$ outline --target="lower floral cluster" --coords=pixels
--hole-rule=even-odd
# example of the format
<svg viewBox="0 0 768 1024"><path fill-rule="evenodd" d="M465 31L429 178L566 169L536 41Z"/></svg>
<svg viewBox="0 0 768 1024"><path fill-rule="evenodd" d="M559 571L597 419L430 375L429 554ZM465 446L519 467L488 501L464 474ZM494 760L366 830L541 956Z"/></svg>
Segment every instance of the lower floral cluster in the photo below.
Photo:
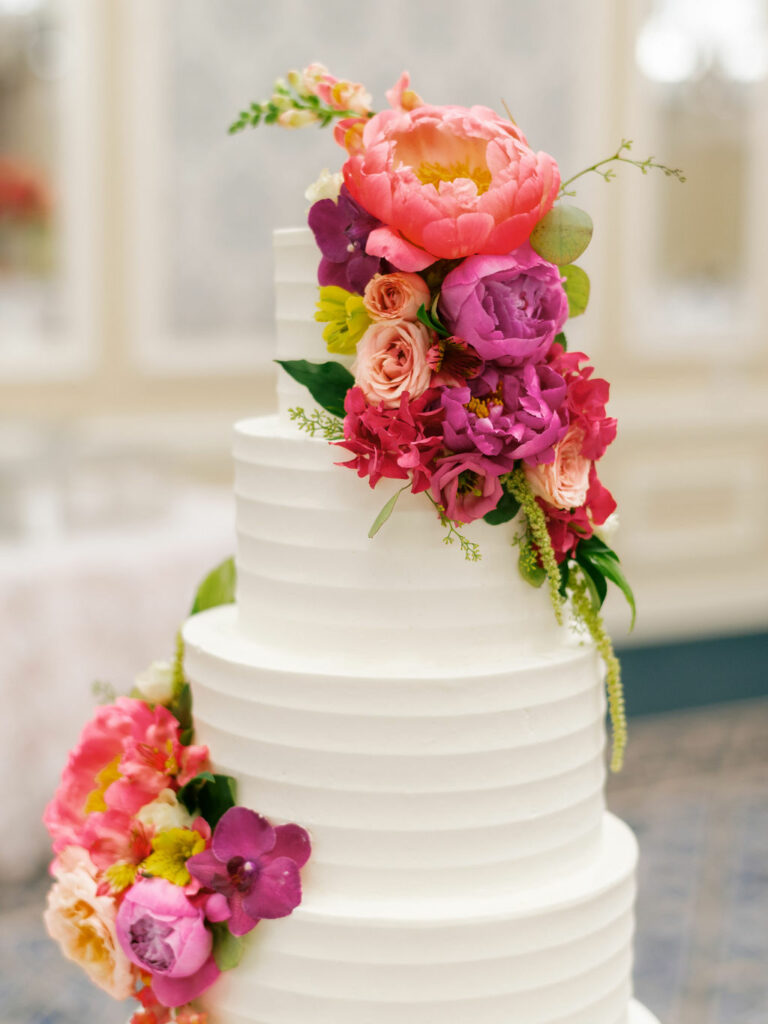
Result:
<svg viewBox="0 0 768 1024"><path fill-rule="evenodd" d="M192 743L189 689L181 672L159 662L136 682L156 699L121 697L97 710L71 752L58 789L43 817L53 840L52 886L45 915L46 928L68 958L81 965L92 981L116 999L134 998L140 1003L131 1024L161 1024L173 1020L191 1024L205 1024L207 1017L194 1003L224 971L239 963L242 938L261 921L288 916L301 901L300 870L311 854L308 832L295 824L273 826L255 811L236 805L234 779L212 772L207 748Z"/></svg>

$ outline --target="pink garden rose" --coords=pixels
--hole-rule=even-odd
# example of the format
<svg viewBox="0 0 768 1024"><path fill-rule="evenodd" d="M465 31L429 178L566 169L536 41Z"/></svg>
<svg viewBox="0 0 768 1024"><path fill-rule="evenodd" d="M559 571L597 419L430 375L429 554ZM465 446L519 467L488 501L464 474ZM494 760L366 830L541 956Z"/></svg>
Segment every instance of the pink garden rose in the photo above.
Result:
<svg viewBox="0 0 768 1024"><path fill-rule="evenodd" d="M550 505L563 509L576 508L584 504L589 486L589 476L592 463L582 453L584 438L583 430L578 426L571 426L563 438L555 447L555 457L553 462L533 466L528 464L524 466L526 477L533 493Z"/></svg>
<svg viewBox="0 0 768 1024"><path fill-rule="evenodd" d="M568 304L558 268L544 260L527 244L505 255L479 255L468 258L446 276L441 290L440 313L449 328L472 345L482 358L503 365L520 365L526 362L543 360L549 351L556 335L568 318Z"/></svg>
<svg viewBox="0 0 768 1024"><path fill-rule="evenodd" d="M128 890L117 913L116 930L119 943L128 959L143 971L152 975L152 990L161 1003L167 1006L180 1006L197 997L215 981L219 973L212 956L212 934L206 926L203 910L188 899L182 888L162 878L141 878Z"/></svg>
<svg viewBox="0 0 768 1024"><path fill-rule="evenodd" d="M423 270L438 258L455 259L478 253L509 253L526 241L537 222L550 210L559 189L560 175L554 159L546 153L534 153L516 125L482 105L469 108L421 104L408 111L402 108L383 111L363 124L351 122L336 135L348 149L349 157L343 168L346 184L353 198L385 225L372 232L367 243L367 253L385 258L403 271Z"/></svg>
<svg viewBox="0 0 768 1024"><path fill-rule="evenodd" d="M431 334L422 323L403 320L375 322L368 328L358 344L356 361L353 368L356 384L362 391L368 401L390 408L398 407L403 394L408 393L413 400L418 397L429 388L432 373L427 356L433 341Z"/></svg>
<svg viewBox="0 0 768 1024"><path fill-rule="evenodd" d="M430 291L424 280L418 274L403 272L397 272L388 274L376 274L368 283L364 292L363 301L366 309L373 320L379 321L400 319L414 321L421 305L429 306L430 301Z"/></svg>
<svg viewBox="0 0 768 1024"><path fill-rule="evenodd" d="M94 983L114 998L120 1000L128 998L133 992L136 972L121 948L117 936L115 918L116 907L113 898L98 893L98 872L85 850L75 845L64 849L51 868L57 880L49 892L44 919L49 935L58 942L64 955L82 967Z"/></svg>
<svg viewBox="0 0 768 1024"><path fill-rule="evenodd" d="M615 510L617 506L611 494L598 479L595 463L591 463L589 474L589 486L584 504L576 509L559 509L538 499L545 513L550 538L558 562L575 553L578 542L582 539L587 539L593 535L595 526L601 526Z"/></svg>
<svg viewBox="0 0 768 1024"><path fill-rule="evenodd" d="M443 507L448 518L459 523L469 523L482 517L497 506L503 492L498 476L505 471L491 460L474 453L464 453L449 456L438 461L432 478L431 491L433 498Z"/></svg>

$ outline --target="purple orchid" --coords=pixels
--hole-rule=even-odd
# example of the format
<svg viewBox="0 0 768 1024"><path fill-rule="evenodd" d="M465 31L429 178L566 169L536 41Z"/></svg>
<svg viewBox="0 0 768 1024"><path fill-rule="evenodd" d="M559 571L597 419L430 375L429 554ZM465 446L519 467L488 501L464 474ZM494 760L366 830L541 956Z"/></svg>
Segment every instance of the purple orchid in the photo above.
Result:
<svg viewBox="0 0 768 1024"><path fill-rule="evenodd" d="M265 818L243 807L235 807L226 811L216 826L209 849L188 859L187 867L191 875L216 894L209 901L206 912L209 919L226 920L232 934L238 936L246 934L262 919L273 919L289 915L301 901L301 887L299 870L308 860L311 850L309 836L303 828L294 824L272 827Z"/></svg>
<svg viewBox="0 0 768 1024"><path fill-rule="evenodd" d="M519 369L500 367L488 362L479 376L463 387L445 389L442 394L442 403L445 413L443 428L446 447L454 452L477 452L511 470L515 461L521 459L532 465L549 462L554 459L554 445L561 440L568 427L568 412L565 404L566 384L562 376L548 366L527 364Z"/></svg>
<svg viewBox="0 0 768 1024"><path fill-rule="evenodd" d="M337 286L358 294L362 294L368 282L386 266L382 259L367 254L365 248L368 236L381 223L358 204L347 191L346 186L342 186L337 202L332 199L322 199L312 205L309 211L308 222L323 256L318 269L318 281L321 286Z"/></svg>

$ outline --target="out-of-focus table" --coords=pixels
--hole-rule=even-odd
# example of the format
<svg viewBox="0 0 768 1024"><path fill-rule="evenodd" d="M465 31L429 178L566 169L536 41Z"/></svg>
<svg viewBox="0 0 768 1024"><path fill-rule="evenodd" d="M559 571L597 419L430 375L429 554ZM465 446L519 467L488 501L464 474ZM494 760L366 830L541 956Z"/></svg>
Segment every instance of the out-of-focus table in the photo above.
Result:
<svg viewBox="0 0 768 1024"><path fill-rule="evenodd" d="M4 836L0 849L0 879L14 881L34 876L49 856L48 838L39 818L57 783L67 753L94 707L93 683L110 683L118 693L129 690L135 675L152 660L172 655L175 631L189 609L196 585L212 566L234 552L233 505L231 491L183 489L157 517L119 526L0 543L0 777L3 781Z"/></svg>

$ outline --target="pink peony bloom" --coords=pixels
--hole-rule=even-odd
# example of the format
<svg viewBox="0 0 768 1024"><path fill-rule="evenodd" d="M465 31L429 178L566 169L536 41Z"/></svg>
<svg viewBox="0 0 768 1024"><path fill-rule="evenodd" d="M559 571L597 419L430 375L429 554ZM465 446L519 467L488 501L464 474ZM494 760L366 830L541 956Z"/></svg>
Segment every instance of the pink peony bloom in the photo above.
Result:
<svg viewBox="0 0 768 1024"><path fill-rule="evenodd" d="M601 458L616 436L617 420L607 415L605 406L609 398L610 385L606 380L593 377L594 367L585 364L589 358L582 352L564 352L560 344L553 344L548 356L548 364L565 379L567 387L566 403L571 424L579 426L585 436L581 451L585 458L595 461Z"/></svg>
<svg viewBox="0 0 768 1024"><path fill-rule="evenodd" d="M376 274L366 285L363 298L364 305L372 319L378 321L402 319L415 322L419 307L430 305L430 291L423 278L413 273L396 272L388 274Z"/></svg>
<svg viewBox="0 0 768 1024"><path fill-rule="evenodd" d="M349 389L345 401L344 440L336 443L354 454L354 458L340 464L355 469L360 477L368 476L371 488L375 487L381 478L412 480L412 492L418 493L428 488L431 480L433 459L444 444L440 424L443 417L443 410L433 408L440 392L434 389L427 391L412 403L407 393L402 394L398 409L390 409L369 404L359 387Z"/></svg>
<svg viewBox="0 0 768 1024"><path fill-rule="evenodd" d="M542 361L549 351L556 335L568 318L568 304L558 268L544 260L526 243L514 252L499 256L478 255L468 258L446 276L441 290L440 313L454 333L467 340L483 358L504 365L517 365L532 361Z"/></svg>
<svg viewBox="0 0 768 1024"><path fill-rule="evenodd" d="M129 889L122 902L116 918L117 937L126 956L138 967L152 976L152 991L164 1006L181 1006L197 997L215 981L219 973L212 956L212 933L206 928L203 910L191 902L181 888L161 878L142 878Z"/></svg>
<svg viewBox="0 0 768 1024"><path fill-rule="evenodd" d="M118 1000L128 998L133 992L136 973L120 947L116 931L116 905L112 897L98 893L98 871L85 850L75 845L63 850L51 868L57 879L49 893L44 919L49 935L58 942L64 955L81 966L96 985Z"/></svg>
<svg viewBox="0 0 768 1024"><path fill-rule="evenodd" d="M353 369L356 384L362 391L368 401L392 408L399 406L403 394L408 393L413 400L429 389L432 373L427 356L434 339L430 332L422 323L403 320L387 320L372 323L358 343L356 360Z"/></svg>
<svg viewBox="0 0 768 1024"><path fill-rule="evenodd" d="M492 461L476 453L464 453L449 456L438 461L432 480L431 491L433 498L443 507L448 518L459 523L469 523L482 517L497 506L503 492L499 477L506 470Z"/></svg>
<svg viewBox="0 0 768 1024"><path fill-rule="evenodd" d="M383 111L355 130L355 137L362 131L362 148L357 137L347 146L349 157L343 168L347 186L354 199L385 225L372 232L367 243L367 252L386 259L402 270L418 272L439 258L456 259L479 253L509 253L528 239L533 227L551 207L559 189L560 175L554 159L546 153L533 153L517 126L488 108L424 105L411 110L397 109Z"/></svg>
<svg viewBox="0 0 768 1024"><path fill-rule="evenodd" d="M44 821L53 839L53 850L58 853L67 845L85 845L86 820L91 813L112 810L131 816L166 787L180 787L208 766L208 748L197 746L184 747L180 742L178 721L162 705L151 708L143 701L120 696L114 704L98 708L93 718L84 728L77 745L70 754L58 790L44 813Z"/></svg>
<svg viewBox="0 0 768 1024"><path fill-rule="evenodd" d="M586 500L592 463L582 453L584 441L583 431L579 425L570 427L564 437L555 447L555 457L553 462L533 466L526 464L524 467L527 480L534 494L542 499L547 503L560 509L568 509L580 507Z"/></svg>
<svg viewBox="0 0 768 1024"><path fill-rule="evenodd" d="M187 863L190 872L201 884L226 900L229 912L227 917L229 928L233 935L240 936L252 930L260 919L274 919L289 915L301 901L301 887L299 870L308 860L311 850L309 836L305 830L294 824L272 827L265 818L243 807L234 807L225 812L214 830L211 848L190 858ZM219 899L210 910L217 920L221 919L222 907Z"/></svg>

